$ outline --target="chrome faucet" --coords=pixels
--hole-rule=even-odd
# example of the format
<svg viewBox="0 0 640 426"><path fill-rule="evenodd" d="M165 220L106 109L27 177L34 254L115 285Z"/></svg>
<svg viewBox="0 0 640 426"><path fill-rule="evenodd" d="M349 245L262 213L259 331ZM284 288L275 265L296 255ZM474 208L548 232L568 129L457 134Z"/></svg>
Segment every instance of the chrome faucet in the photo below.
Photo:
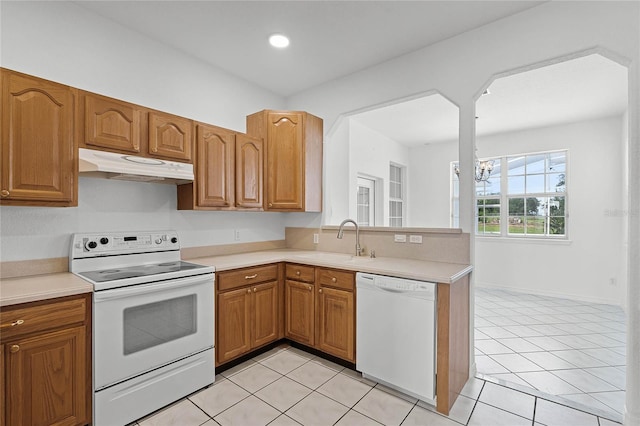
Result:
<svg viewBox="0 0 640 426"><path fill-rule="evenodd" d="M346 219L340 224L337 236L338 240L343 238L344 229L343 229L345 224L350 222L354 224L356 233L356 256L360 256L362 253L362 249L360 245L359 238L359 227L357 223L357 222L352 219Z"/></svg>

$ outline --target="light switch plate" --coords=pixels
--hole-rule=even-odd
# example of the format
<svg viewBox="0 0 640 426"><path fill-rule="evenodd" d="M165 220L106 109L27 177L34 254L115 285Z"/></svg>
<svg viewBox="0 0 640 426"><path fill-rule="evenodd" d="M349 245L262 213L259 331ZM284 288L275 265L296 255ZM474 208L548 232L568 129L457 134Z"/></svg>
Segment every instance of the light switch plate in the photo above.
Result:
<svg viewBox="0 0 640 426"><path fill-rule="evenodd" d="M409 240L410 243L417 243L421 244L422 242L422 236L420 235L410 235Z"/></svg>
<svg viewBox="0 0 640 426"><path fill-rule="evenodd" d="M394 237L394 242L405 243L406 241L406 235L400 234L395 234Z"/></svg>
<svg viewBox="0 0 640 426"><path fill-rule="evenodd" d="M314 244L318 244L319 242L319 234L315 233L313 235L313 242Z"/></svg>

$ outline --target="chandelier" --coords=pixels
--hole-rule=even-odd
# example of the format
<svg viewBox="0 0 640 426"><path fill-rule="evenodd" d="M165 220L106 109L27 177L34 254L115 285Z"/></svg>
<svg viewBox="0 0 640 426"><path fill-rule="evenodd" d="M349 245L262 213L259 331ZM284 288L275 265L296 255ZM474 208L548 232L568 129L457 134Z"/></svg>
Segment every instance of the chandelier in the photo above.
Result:
<svg viewBox="0 0 640 426"><path fill-rule="evenodd" d="M494 167L494 160L475 160L475 173L474 178L476 182L485 182L489 179ZM454 171L459 179L460 171L459 166L457 163L454 167Z"/></svg>

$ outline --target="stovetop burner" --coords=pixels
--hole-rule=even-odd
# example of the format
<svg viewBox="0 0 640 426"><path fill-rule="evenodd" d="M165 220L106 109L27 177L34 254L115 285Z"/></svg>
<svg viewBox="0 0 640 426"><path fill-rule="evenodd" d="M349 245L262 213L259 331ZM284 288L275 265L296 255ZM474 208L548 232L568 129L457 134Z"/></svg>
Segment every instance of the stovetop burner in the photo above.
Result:
<svg viewBox="0 0 640 426"><path fill-rule="evenodd" d="M92 281L100 283L106 282L110 282L129 278L144 277L164 274L172 272L179 272L192 270L205 267L199 265L182 261L176 261L174 262L166 262L154 264L148 264L138 265L116 269L111 268L103 270L82 272L80 275Z"/></svg>

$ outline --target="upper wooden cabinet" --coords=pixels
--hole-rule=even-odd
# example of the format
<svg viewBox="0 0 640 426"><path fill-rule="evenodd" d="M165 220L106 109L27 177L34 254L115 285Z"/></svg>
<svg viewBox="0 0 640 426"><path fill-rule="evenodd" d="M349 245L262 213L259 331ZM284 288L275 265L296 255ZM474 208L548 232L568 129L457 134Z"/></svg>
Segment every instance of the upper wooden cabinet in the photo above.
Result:
<svg viewBox="0 0 640 426"><path fill-rule="evenodd" d="M244 209L262 209L262 175L263 147L262 140L219 127L198 123L197 128L195 172L195 182L178 186L178 209L202 209L221 210Z"/></svg>
<svg viewBox="0 0 640 426"><path fill-rule="evenodd" d="M151 111L148 116L149 124L149 145L148 150L150 156L164 158L171 160L192 162L193 129L194 125L191 120L173 115L154 111Z"/></svg>
<svg viewBox="0 0 640 426"><path fill-rule="evenodd" d="M80 140L80 147L114 150L119 152L141 154L146 147L146 132L142 122L146 120L146 112L139 106L118 100L86 92L81 92L81 104L82 136ZM143 145L143 136L145 141Z"/></svg>
<svg viewBox="0 0 640 426"><path fill-rule="evenodd" d="M0 145L1 162L0 181L0 204L11 205L56 206L77 206L77 146L74 129L74 121L77 105L77 93L75 89L45 80L2 69L0 75L2 82L2 139Z"/></svg>
<svg viewBox="0 0 640 426"><path fill-rule="evenodd" d="M264 163L265 189L265 210L280 211L322 211L322 148L323 124L321 119L305 112L264 110L247 117L247 133L265 141L265 159Z"/></svg>

